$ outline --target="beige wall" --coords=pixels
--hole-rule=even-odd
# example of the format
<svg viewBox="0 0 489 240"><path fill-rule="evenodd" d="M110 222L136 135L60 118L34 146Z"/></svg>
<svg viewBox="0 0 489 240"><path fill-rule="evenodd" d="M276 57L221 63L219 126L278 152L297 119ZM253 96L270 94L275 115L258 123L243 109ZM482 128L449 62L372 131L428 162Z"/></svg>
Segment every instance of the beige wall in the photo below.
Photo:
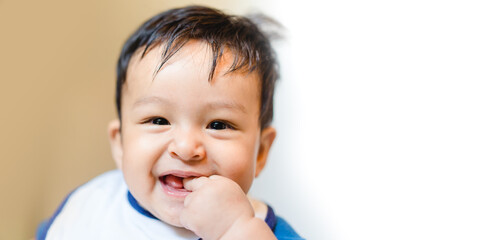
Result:
<svg viewBox="0 0 489 240"><path fill-rule="evenodd" d="M164 9L187 4L191 1L132 1L108 0L66 1L60 0L28 1L0 0L0 182L1 186L0 221L0 239L26 239L33 236L36 225L51 214L69 191L98 174L114 167L109 151L106 134L106 123L115 116L114 92L115 80L115 63L123 42L133 30L147 18ZM192 3L203 3L236 13L246 12L251 9L248 2L241 1L192 1Z"/></svg>

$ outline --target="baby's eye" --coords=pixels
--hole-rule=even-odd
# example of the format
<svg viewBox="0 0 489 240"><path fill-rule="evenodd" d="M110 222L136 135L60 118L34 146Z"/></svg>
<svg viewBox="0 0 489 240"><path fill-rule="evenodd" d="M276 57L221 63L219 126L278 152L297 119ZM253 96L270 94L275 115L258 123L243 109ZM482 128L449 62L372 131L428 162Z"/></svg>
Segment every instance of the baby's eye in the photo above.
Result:
<svg viewBox="0 0 489 240"><path fill-rule="evenodd" d="M207 128L215 130L221 130L230 129L234 129L234 127L227 123L223 121L212 121L207 127Z"/></svg>
<svg viewBox="0 0 489 240"><path fill-rule="evenodd" d="M155 118L151 120L151 123L157 125L170 125L169 121L167 119L163 118Z"/></svg>

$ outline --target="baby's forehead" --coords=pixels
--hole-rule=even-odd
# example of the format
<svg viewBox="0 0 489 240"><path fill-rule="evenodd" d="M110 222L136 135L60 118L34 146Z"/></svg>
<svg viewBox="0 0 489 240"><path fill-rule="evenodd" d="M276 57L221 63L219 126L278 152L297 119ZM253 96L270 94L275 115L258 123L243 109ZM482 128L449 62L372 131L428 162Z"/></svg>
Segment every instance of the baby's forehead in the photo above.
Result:
<svg viewBox="0 0 489 240"><path fill-rule="evenodd" d="M195 71L204 72L209 75L208 80L211 84L215 76L225 76L223 75L235 76L239 75L249 77L250 75L254 78L259 78L257 71L253 66L244 66L238 67L241 56L229 47L222 48L222 50L216 59L213 58L213 54L211 46L206 42L198 40L190 40L164 63L166 44L160 44L149 47L144 46L135 51L129 62L127 72L125 86L138 84L137 79L155 79L156 75L167 67L179 61L192 61L197 68L188 68L181 71ZM200 54L206 57L196 57ZM212 67L214 62L215 68Z"/></svg>
<svg viewBox="0 0 489 240"><path fill-rule="evenodd" d="M255 109L255 104L261 102L261 88L259 78L257 71L249 71L241 69L230 71L233 67L234 61L234 56L232 51L228 49L223 52L215 66L213 77L209 78L213 62L212 52L207 44L199 41L193 41L188 43L175 54L160 68L164 46L158 46L151 49L143 55L139 51L134 55L129 64L128 68L126 81L122 87L121 96L122 102L126 102L125 106L133 105L138 99L153 95L157 95L165 97L173 101L179 98L174 96L178 92L185 94L190 91L194 91L190 98L200 97L203 101L209 101L214 98L226 96L230 99L235 98L240 96L250 100L245 103L252 102L251 108ZM214 99L216 103L220 100ZM171 88L173 91L166 91Z"/></svg>
<svg viewBox="0 0 489 240"><path fill-rule="evenodd" d="M152 46L143 46L137 49L132 56L129 62L128 68L128 72L135 68L144 67L153 67L155 74L166 66L185 58L192 58L199 53L202 52L207 56L201 63L205 70L208 70L210 75L212 70L214 70L214 74L227 74L235 72L240 73L251 73L255 72L256 64L238 51L224 45L220 49L216 49L208 43L202 40L195 39L191 39L180 48L176 49L168 48L165 42L151 45ZM215 69L212 68L215 63Z"/></svg>

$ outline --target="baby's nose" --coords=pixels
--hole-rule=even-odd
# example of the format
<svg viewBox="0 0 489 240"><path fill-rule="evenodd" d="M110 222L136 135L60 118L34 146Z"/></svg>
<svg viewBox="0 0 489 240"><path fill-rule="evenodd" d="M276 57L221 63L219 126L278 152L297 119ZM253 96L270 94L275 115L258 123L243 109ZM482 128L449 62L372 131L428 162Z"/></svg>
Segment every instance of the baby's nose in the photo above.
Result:
<svg viewBox="0 0 489 240"><path fill-rule="evenodd" d="M188 130L186 131L178 131L174 136L173 141L169 144L168 150L171 156L178 159L185 161L198 161L204 159L205 155L205 151L204 146L202 142L202 138L199 132L195 131Z"/></svg>

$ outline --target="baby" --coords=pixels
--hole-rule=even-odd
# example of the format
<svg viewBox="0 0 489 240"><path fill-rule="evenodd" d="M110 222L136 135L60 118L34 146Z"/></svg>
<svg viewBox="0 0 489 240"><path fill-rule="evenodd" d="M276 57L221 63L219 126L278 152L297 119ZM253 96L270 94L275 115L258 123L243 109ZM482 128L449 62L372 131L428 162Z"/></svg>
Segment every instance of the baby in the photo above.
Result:
<svg viewBox="0 0 489 240"><path fill-rule="evenodd" d="M74 190L64 201L52 217L40 225L35 239L206 239L301 239L283 219L275 215L271 207L246 195L254 180L264 168L268 154L276 135L276 130L272 127L274 86L278 76L276 59L268 38L247 18L228 15L208 7L192 6L167 11L157 15L146 22L129 38L123 47L117 66L116 98L118 118L109 124L109 135L112 153L118 169L103 174Z"/></svg>

